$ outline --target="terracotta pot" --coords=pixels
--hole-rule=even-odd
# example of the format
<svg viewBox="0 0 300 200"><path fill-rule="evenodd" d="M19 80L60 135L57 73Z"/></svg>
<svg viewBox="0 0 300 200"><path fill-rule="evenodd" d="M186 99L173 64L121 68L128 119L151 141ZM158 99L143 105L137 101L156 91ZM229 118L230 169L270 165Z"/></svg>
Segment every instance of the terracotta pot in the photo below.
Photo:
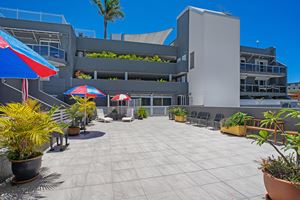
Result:
<svg viewBox="0 0 300 200"><path fill-rule="evenodd" d="M16 183L20 184L21 183L25 183L29 182L33 180L38 176L41 166L42 159L42 155L38 156L38 157L26 160L11 160L11 166L14 177L13 182Z"/></svg>
<svg viewBox="0 0 300 200"><path fill-rule="evenodd" d="M226 133L238 136L245 136L246 134L245 135L245 130L244 126L240 126L226 127L222 126L220 131L223 133Z"/></svg>
<svg viewBox="0 0 300 200"><path fill-rule="evenodd" d="M177 122L181 122L182 123L186 122L186 116L176 116L175 114L175 121Z"/></svg>
<svg viewBox="0 0 300 200"><path fill-rule="evenodd" d="M265 172L264 171L264 176L263 174L265 187L266 188L268 195L272 200L300 200L300 184L294 184L288 181L278 179Z"/></svg>
<svg viewBox="0 0 300 200"><path fill-rule="evenodd" d="M69 127L68 130L68 135L71 136L76 136L80 134L80 127Z"/></svg>

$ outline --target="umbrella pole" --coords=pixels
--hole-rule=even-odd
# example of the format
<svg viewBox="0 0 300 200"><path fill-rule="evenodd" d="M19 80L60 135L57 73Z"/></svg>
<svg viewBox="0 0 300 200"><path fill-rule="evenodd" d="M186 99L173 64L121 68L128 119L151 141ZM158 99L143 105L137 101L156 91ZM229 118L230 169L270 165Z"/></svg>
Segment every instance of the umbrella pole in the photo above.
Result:
<svg viewBox="0 0 300 200"><path fill-rule="evenodd" d="M84 134L86 131L87 118L87 114L86 111L87 113L86 108L86 102L87 104L86 99L86 94L84 98L86 100L84 101L85 105L84 108L85 106L85 114L84 119L85 117L84 122Z"/></svg>

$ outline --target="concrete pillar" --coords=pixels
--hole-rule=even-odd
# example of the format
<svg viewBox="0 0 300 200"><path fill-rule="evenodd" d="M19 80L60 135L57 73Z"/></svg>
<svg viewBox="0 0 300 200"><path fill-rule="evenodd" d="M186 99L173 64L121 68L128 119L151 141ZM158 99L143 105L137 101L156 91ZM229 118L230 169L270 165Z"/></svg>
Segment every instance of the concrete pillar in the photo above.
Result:
<svg viewBox="0 0 300 200"><path fill-rule="evenodd" d="M153 116L153 94L151 94L150 99L150 116Z"/></svg>
<svg viewBox="0 0 300 200"><path fill-rule="evenodd" d="M97 71L94 71L94 80L97 80Z"/></svg>
<svg viewBox="0 0 300 200"><path fill-rule="evenodd" d="M107 94L107 107L110 107L110 96L111 95Z"/></svg>
<svg viewBox="0 0 300 200"><path fill-rule="evenodd" d="M128 80L128 72L125 72L124 79L124 80Z"/></svg>
<svg viewBox="0 0 300 200"><path fill-rule="evenodd" d="M169 74L169 82L172 82L172 74Z"/></svg>

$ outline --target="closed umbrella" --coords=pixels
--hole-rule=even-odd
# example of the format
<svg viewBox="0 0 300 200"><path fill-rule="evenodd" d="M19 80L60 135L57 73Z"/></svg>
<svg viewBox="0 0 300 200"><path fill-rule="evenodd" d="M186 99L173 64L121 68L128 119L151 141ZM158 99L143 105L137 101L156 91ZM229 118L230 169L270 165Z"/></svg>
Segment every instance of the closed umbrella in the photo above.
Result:
<svg viewBox="0 0 300 200"><path fill-rule="evenodd" d="M0 78L23 79L22 90L23 94L22 95L24 101L28 98L28 84L26 79L31 79L46 78L57 74L58 69L51 64L41 56L26 45L2 30L0 30Z"/></svg>

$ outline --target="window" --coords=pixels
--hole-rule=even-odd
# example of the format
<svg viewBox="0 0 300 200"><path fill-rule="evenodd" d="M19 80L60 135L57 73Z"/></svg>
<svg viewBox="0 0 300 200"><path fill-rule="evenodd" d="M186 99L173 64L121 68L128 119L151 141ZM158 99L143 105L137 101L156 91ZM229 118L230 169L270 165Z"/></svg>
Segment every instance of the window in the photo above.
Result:
<svg viewBox="0 0 300 200"><path fill-rule="evenodd" d="M153 106L162 106L162 98L153 98Z"/></svg>
<svg viewBox="0 0 300 200"><path fill-rule="evenodd" d="M144 106L150 106L151 104L150 98L141 98L141 105Z"/></svg>
<svg viewBox="0 0 300 200"><path fill-rule="evenodd" d="M171 98L163 98L163 106L168 106L172 105Z"/></svg>
<svg viewBox="0 0 300 200"><path fill-rule="evenodd" d="M192 52L190 54L190 69L194 69L195 65L195 54L196 53Z"/></svg>

